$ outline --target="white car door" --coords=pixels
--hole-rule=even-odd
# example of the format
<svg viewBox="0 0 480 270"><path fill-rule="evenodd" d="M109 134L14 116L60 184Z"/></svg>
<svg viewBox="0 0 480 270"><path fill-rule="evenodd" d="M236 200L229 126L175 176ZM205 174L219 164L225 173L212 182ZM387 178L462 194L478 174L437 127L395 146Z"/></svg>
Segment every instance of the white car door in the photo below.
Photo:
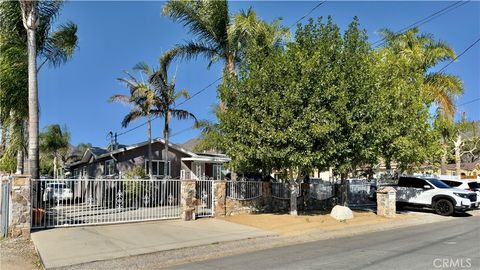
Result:
<svg viewBox="0 0 480 270"><path fill-rule="evenodd" d="M416 198L416 203L425 205L429 205L432 203L432 199L434 195L438 192L437 188L433 186L426 181L422 179L417 179L420 180L417 184L419 185L414 188L417 190L418 194ZM425 187L429 186L428 187L428 188Z"/></svg>

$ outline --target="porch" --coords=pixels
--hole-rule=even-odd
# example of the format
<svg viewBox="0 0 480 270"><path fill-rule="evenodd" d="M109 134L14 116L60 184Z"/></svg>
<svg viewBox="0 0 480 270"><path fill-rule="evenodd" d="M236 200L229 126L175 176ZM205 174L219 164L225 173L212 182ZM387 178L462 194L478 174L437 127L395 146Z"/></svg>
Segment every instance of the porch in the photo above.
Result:
<svg viewBox="0 0 480 270"><path fill-rule="evenodd" d="M205 154L206 155L199 155L195 157L185 157L181 158L181 164L180 179L185 180L185 179L198 180L202 179L215 180L224 180L228 170L225 169L224 164L231 160L226 155L214 154L209 155Z"/></svg>

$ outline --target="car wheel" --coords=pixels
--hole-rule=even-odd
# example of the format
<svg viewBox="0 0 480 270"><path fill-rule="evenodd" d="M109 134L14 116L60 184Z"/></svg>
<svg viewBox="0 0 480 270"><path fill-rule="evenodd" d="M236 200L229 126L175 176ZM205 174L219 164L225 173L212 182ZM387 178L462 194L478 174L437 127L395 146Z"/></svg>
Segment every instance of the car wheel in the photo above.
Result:
<svg viewBox="0 0 480 270"><path fill-rule="evenodd" d="M454 208L452 202L446 199L441 199L437 201L436 200L435 206L434 208L436 213L443 216L448 216L453 214L454 210Z"/></svg>

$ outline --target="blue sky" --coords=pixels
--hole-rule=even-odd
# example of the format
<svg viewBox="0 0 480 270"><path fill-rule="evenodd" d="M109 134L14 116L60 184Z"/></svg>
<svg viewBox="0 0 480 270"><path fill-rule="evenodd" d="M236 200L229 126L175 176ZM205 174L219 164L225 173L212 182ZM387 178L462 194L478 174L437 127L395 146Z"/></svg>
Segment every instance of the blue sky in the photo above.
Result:
<svg viewBox="0 0 480 270"><path fill-rule="evenodd" d="M130 70L138 61L145 61L156 67L160 55L175 44L189 39L188 31L180 25L160 15L163 2L138 2L122 1L90 2L72 1L66 3L58 22L73 21L78 25L79 47L71 61L58 69L43 68L39 76L39 94L41 110L40 128L53 123L66 124L71 134L71 143L89 142L96 146L107 146L107 132L123 132L120 123L129 108L120 104L111 104L106 101L112 94L128 92L115 78L122 77L123 70ZM367 29L369 37L372 42L379 40L378 29L385 28L398 30L435 12L453 3L444 1L432 2L350 2L328 1L308 15L314 17L331 15L336 23L344 30L354 16L358 16L362 27ZM436 38L448 42L458 54L480 37L480 2L472 1L429 22L420 27L421 31L432 33ZM311 10L318 2L257 1L231 1L230 6L231 13L253 6L260 18L270 21L282 16L284 25L290 25ZM464 80L465 94L457 100L457 105L480 98L480 42L445 70L446 72L458 75ZM181 61L172 66L177 69L177 89L185 88L193 94L221 76L222 63L217 63L208 70L206 61L200 58L195 61ZM191 111L200 119L213 119L212 105L216 103L216 87L213 86L181 106ZM118 137L119 142L123 144L136 143L147 139L146 126ZM460 112L466 112L469 119L480 119L480 100L459 107ZM200 134L198 130L188 130L173 137L172 141L181 143ZM189 128L193 122L185 121L174 121L171 126L173 134ZM161 118L153 121L153 137L161 136L162 124ZM141 120L130 125L133 127L145 121Z"/></svg>

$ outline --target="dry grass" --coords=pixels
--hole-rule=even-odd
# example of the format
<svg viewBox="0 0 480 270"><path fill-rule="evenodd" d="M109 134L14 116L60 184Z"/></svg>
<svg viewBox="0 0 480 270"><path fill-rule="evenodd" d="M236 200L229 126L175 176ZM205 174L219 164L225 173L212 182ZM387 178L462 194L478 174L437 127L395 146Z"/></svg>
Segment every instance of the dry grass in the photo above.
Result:
<svg viewBox="0 0 480 270"><path fill-rule="evenodd" d="M228 221L250 226L266 230L275 232L281 235L297 235L317 231L330 231L365 225L372 225L390 222L392 219L377 216L375 213L369 212L354 212L354 219L343 221L338 221L332 218L327 214L305 215L293 216L286 214L253 214L251 215L245 214L225 217L224 219ZM414 216L407 214L400 214L394 219L397 220L410 218Z"/></svg>

